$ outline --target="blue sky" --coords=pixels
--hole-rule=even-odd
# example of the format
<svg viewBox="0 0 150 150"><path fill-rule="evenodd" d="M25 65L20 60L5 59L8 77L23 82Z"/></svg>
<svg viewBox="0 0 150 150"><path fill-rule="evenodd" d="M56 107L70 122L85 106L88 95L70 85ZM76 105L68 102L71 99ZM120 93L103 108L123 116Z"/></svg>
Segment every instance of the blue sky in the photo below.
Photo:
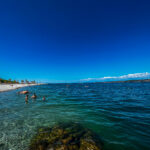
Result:
<svg viewBox="0 0 150 150"><path fill-rule="evenodd" d="M82 0L78 1L66 0L22 0L6 0L0 2L0 76L4 78L36 80L54 82L67 82L80 81L81 79L110 77L116 77L129 74L150 72L150 42L150 2L146 0L128 0L124 1L118 0L108 0L104 1L98 0Z"/></svg>

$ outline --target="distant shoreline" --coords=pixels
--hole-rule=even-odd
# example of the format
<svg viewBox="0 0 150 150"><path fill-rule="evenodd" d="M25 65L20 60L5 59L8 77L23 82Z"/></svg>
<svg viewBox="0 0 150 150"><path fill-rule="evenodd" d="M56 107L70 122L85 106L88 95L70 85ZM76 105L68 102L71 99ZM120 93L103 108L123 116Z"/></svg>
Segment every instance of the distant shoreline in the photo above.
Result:
<svg viewBox="0 0 150 150"><path fill-rule="evenodd" d="M3 92L17 89L24 87L33 86L40 85L42 84L0 84L0 92Z"/></svg>
<svg viewBox="0 0 150 150"><path fill-rule="evenodd" d="M141 79L139 80L131 80L117 81L113 81L99 82L94 82L97 83L150 83L150 79Z"/></svg>

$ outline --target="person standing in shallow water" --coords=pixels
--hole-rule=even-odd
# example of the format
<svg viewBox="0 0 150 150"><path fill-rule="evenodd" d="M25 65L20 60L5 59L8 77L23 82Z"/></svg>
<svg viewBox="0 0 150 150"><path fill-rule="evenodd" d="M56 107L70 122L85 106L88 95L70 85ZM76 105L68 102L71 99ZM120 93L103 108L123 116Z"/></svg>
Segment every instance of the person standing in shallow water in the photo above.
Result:
<svg viewBox="0 0 150 150"><path fill-rule="evenodd" d="M43 97L43 101L47 100L46 99L44 95Z"/></svg>
<svg viewBox="0 0 150 150"><path fill-rule="evenodd" d="M25 102L28 103L28 95L26 95L25 98Z"/></svg>
<svg viewBox="0 0 150 150"><path fill-rule="evenodd" d="M31 96L32 99L36 99L37 97L35 93Z"/></svg>

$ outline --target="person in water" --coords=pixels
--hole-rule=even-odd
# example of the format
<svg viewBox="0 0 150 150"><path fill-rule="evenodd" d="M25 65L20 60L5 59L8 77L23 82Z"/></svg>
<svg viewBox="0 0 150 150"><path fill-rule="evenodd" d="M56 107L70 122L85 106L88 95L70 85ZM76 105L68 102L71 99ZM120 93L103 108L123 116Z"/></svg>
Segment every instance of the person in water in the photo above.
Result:
<svg viewBox="0 0 150 150"><path fill-rule="evenodd" d="M43 97L43 101L47 100L46 99L44 95Z"/></svg>
<svg viewBox="0 0 150 150"><path fill-rule="evenodd" d="M37 97L35 93L31 96L31 98L36 99Z"/></svg>
<svg viewBox="0 0 150 150"><path fill-rule="evenodd" d="M25 102L28 103L28 95L26 95L25 98Z"/></svg>

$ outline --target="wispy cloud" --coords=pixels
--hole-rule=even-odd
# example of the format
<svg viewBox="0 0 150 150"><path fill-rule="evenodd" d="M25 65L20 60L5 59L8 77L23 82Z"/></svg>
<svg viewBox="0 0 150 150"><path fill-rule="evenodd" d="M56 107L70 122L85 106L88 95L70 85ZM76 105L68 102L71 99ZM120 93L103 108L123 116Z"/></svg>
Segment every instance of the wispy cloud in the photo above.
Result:
<svg viewBox="0 0 150 150"><path fill-rule="evenodd" d="M140 79L149 78L150 77L150 73L146 72L144 73L138 73L130 74L119 76L109 76L98 78L92 78L82 79L79 81L83 82L98 81L105 81L110 80L108 81L113 80L119 80L134 79Z"/></svg>

